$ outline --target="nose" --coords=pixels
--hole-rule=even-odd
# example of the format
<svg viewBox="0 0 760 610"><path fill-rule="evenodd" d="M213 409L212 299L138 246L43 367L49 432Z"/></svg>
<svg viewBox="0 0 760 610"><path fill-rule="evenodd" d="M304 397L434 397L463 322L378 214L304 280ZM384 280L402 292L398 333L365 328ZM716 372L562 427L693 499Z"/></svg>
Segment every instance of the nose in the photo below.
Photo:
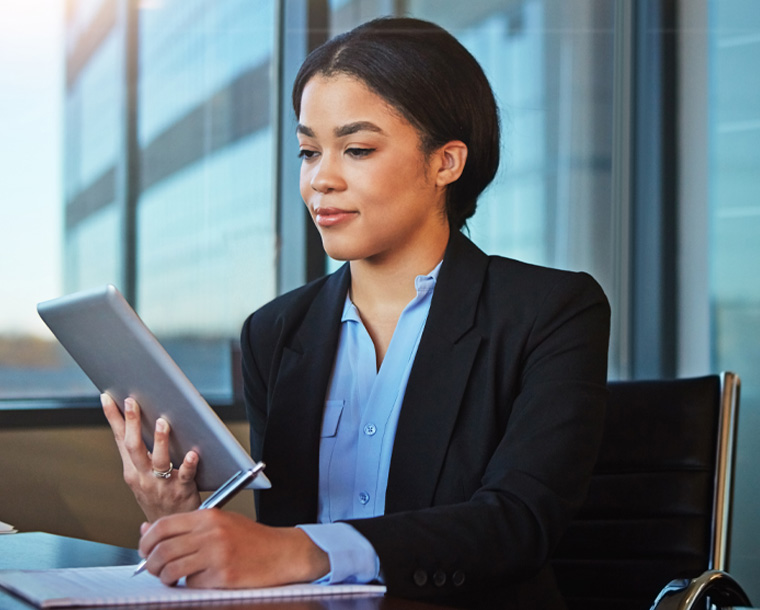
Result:
<svg viewBox="0 0 760 610"><path fill-rule="evenodd" d="M330 154L323 154L314 168L310 181L310 185L313 190L322 193L338 190L345 189L345 182L340 171L340 165L338 161L331 158Z"/></svg>

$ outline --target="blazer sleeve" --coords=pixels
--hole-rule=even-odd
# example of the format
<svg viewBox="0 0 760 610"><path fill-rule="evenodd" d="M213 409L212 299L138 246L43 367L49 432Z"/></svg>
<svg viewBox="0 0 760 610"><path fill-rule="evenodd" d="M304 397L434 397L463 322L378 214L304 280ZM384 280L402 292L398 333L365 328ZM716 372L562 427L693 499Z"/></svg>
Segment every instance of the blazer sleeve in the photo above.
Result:
<svg viewBox="0 0 760 610"><path fill-rule="evenodd" d="M478 320L472 331L482 337L438 484L440 504L349 522L375 546L389 593L405 597L447 598L502 588L540 577L569 520L584 498L600 442L606 401L606 374L610 311L606 298L597 283L587 275L551 271L550 282L542 281L540 290L527 289L507 299L486 288L479 307ZM465 491L456 501L457 487Z"/></svg>

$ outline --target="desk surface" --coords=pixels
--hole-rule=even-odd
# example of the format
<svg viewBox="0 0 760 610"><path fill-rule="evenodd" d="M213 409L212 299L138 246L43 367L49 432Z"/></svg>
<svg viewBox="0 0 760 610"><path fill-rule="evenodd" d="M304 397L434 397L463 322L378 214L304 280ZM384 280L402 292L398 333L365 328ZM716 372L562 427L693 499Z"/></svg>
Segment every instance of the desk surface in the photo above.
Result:
<svg viewBox="0 0 760 610"><path fill-rule="evenodd" d="M38 532L0 535L0 569L43 569L115 565L129 565L138 563L140 558L135 550ZM195 604L172 604L172 610L198 610L202 608L213 608L217 610L443 610L438 606L385 597L361 597L357 598L328 598L316 600L230 602ZM0 589L0 609L5 610L30 610L33 606ZM124 610L144 609L146 606L117 606Z"/></svg>

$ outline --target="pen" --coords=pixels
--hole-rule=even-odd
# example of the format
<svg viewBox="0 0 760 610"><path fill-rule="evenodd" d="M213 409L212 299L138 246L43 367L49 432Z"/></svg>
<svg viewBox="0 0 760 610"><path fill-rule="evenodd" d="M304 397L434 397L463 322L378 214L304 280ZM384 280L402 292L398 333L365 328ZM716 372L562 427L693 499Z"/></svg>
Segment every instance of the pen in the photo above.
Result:
<svg viewBox="0 0 760 610"><path fill-rule="evenodd" d="M199 506L198 510L213 508L215 507L220 508L230 500L235 494L238 491L253 480L264 469L265 465L263 462L258 462L253 468L237 472L212 494ZM147 561L147 557L139 563L133 573L133 576L140 574L145 568Z"/></svg>

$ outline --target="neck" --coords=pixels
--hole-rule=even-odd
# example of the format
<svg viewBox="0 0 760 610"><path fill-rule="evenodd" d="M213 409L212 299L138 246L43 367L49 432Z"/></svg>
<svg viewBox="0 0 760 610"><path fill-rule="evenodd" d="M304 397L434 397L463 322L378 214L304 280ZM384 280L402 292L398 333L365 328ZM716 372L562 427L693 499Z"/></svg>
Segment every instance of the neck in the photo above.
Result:
<svg viewBox="0 0 760 610"><path fill-rule="evenodd" d="M417 295L414 281L417 276L426 274L433 270L442 259L448 242L449 234L448 230L440 233L436 239L426 243L424 247L390 260L382 260L364 259L351 261L351 299L360 311L379 310L390 310L399 312Z"/></svg>

